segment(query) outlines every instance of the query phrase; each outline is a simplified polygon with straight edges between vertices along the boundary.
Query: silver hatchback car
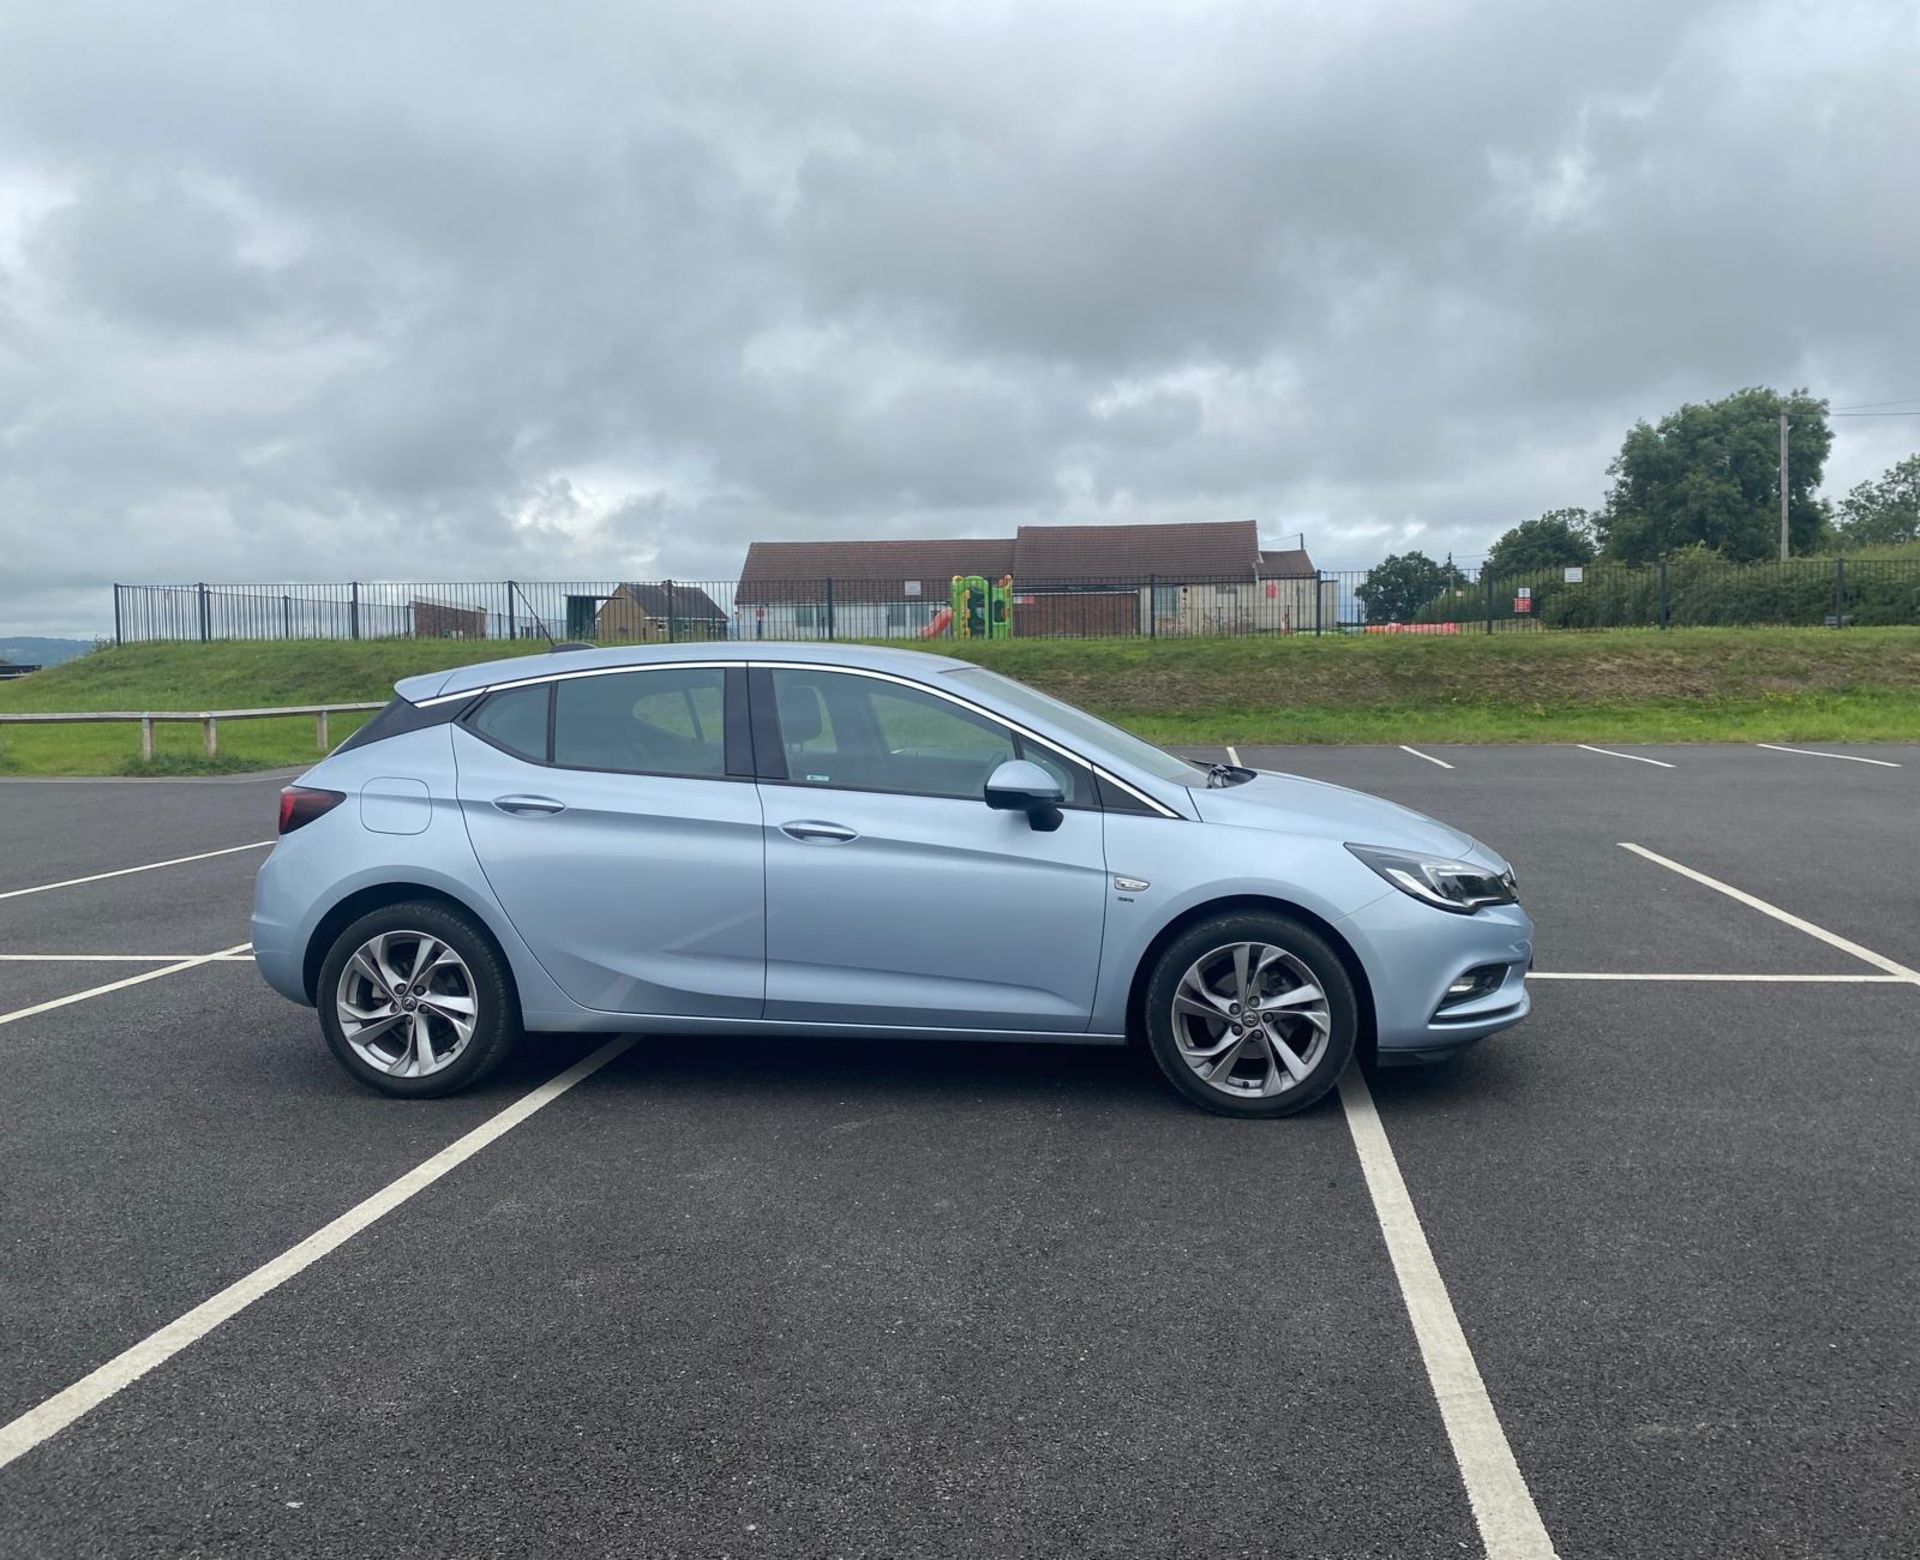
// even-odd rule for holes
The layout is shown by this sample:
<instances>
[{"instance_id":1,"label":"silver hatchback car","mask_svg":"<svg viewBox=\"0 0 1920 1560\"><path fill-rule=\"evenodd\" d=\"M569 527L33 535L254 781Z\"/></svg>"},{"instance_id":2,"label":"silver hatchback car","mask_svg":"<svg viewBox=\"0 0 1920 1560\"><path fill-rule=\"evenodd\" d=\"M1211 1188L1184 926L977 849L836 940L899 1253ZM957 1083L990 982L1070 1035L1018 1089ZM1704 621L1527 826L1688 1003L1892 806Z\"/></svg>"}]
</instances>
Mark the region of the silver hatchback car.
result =
<instances>
[{"instance_id":1,"label":"silver hatchback car","mask_svg":"<svg viewBox=\"0 0 1920 1560\"><path fill-rule=\"evenodd\" d=\"M396 1096L442 1096L481 1078L530 1030L1144 1042L1173 1086L1201 1107L1238 1116L1287 1115L1323 1096L1358 1047L1386 1062L1435 1058L1515 1023L1527 1013L1531 931L1506 861L1459 831L1388 801L1298 777L1185 761L995 671L927 653L832 645L724 643L554 652L408 679L373 720L281 795L280 838L257 877L252 940L260 973L285 997L314 1007L339 1062L361 1082Z\"/></svg>"}]
</instances>

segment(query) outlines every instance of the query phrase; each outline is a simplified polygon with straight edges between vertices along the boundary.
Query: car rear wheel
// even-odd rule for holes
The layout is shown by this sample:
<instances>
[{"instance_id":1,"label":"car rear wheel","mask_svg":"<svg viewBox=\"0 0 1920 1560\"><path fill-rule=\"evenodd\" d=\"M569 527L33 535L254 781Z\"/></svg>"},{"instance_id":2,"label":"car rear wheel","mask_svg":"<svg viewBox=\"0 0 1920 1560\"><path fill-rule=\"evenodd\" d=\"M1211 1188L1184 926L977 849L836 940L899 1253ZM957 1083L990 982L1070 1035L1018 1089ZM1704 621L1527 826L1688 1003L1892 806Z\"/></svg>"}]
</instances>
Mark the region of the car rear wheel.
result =
<instances>
[{"instance_id":1,"label":"car rear wheel","mask_svg":"<svg viewBox=\"0 0 1920 1560\"><path fill-rule=\"evenodd\" d=\"M454 1093L481 1079L510 1053L522 1032L517 1000L505 961L490 938L464 916L439 903L417 902L384 907L358 919L338 936L322 965L316 995L323 1030L337 1060L357 1080L381 1092L400 1097L435 1097Z\"/></svg>"},{"instance_id":2,"label":"car rear wheel","mask_svg":"<svg viewBox=\"0 0 1920 1560\"><path fill-rule=\"evenodd\" d=\"M1145 1024L1150 1048L1163 1073L1178 1091L1205 1109L1227 1115L1257 1117L1289 1115L1313 1105L1331 1089L1353 1053L1358 1027L1358 999L1344 965L1326 939L1299 920L1278 913L1248 912L1222 915L1199 923L1177 936L1159 956L1145 995Z\"/></svg>"}]
</instances>

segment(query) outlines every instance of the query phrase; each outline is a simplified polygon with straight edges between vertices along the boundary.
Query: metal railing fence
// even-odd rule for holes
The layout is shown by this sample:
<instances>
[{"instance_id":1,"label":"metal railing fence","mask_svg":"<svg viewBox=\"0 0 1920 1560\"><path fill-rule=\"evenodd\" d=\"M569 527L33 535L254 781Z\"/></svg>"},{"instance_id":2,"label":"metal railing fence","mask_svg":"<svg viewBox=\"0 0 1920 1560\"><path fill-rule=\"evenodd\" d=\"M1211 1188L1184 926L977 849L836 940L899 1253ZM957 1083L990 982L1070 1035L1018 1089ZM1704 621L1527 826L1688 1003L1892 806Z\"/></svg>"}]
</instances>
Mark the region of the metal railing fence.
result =
<instances>
[{"instance_id":1,"label":"metal railing fence","mask_svg":"<svg viewBox=\"0 0 1920 1560\"><path fill-rule=\"evenodd\" d=\"M1548 632L1639 627L1920 624L1920 559L1819 558L1735 565L1705 553L1689 553L1637 568L1607 561L1511 574L1442 569L1430 574L1392 567L1281 577L1170 575L1015 580L1008 627L1014 638L1179 638L1303 634ZM956 633L944 582L820 578L767 581L538 581L115 585L115 642L432 638L620 643L656 641L946 639Z\"/></svg>"}]
</instances>

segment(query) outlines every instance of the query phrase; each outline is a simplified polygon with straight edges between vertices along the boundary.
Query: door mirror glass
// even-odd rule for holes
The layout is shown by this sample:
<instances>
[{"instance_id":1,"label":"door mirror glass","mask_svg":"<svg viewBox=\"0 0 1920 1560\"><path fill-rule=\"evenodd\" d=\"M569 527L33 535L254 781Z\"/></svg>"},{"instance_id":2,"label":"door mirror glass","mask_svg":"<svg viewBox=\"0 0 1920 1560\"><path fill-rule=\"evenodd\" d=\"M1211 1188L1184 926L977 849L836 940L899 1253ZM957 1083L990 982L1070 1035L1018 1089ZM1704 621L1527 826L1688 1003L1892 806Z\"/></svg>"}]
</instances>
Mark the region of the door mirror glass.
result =
<instances>
[{"instance_id":1,"label":"door mirror glass","mask_svg":"<svg viewBox=\"0 0 1920 1560\"><path fill-rule=\"evenodd\" d=\"M1015 759L1000 764L987 780L984 792L986 803L993 810L1024 811L1035 830L1050 831L1059 827L1064 793L1058 780L1031 761Z\"/></svg>"}]
</instances>

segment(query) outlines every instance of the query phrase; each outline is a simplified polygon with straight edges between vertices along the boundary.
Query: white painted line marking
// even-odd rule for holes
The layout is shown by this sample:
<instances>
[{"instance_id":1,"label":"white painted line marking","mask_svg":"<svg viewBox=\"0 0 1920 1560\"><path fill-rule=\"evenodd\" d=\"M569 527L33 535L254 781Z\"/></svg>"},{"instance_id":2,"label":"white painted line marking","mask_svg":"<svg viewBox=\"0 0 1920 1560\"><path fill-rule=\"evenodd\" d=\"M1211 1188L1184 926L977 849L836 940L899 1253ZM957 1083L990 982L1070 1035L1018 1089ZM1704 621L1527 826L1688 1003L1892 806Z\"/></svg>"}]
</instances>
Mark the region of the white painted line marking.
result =
<instances>
[{"instance_id":1,"label":"white painted line marking","mask_svg":"<svg viewBox=\"0 0 1920 1560\"><path fill-rule=\"evenodd\" d=\"M0 892L0 900L86 884L132 874L224 856L240 852L270 847L276 841L264 840L242 845L105 872L77 878Z\"/></svg>"},{"instance_id":2,"label":"white painted line marking","mask_svg":"<svg viewBox=\"0 0 1920 1560\"><path fill-rule=\"evenodd\" d=\"M1457 767L1450 763L1406 745L1400 745L1400 750L1443 768L1451 770Z\"/></svg>"},{"instance_id":3,"label":"white painted line marking","mask_svg":"<svg viewBox=\"0 0 1920 1560\"><path fill-rule=\"evenodd\" d=\"M1229 762L1236 768L1242 767L1236 748L1232 745L1228 745L1225 750L1228 756Z\"/></svg>"},{"instance_id":4,"label":"white painted line marking","mask_svg":"<svg viewBox=\"0 0 1920 1560\"><path fill-rule=\"evenodd\" d=\"M1547 972L1530 970L1525 978L1531 980L1660 982L1849 984L1908 984L1906 977L1893 975L1748 973Z\"/></svg>"},{"instance_id":5,"label":"white painted line marking","mask_svg":"<svg viewBox=\"0 0 1920 1560\"><path fill-rule=\"evenodd\" d=\"M1358 1066L1350 1065L1340 1080L1339 1094L1370 1196L1489 1560L1552 1560L1556 1553L1498 1420L1428 1244L1366 1082Z\"/></svg>"},{"instance_id":6,"label":"white painted line marking","mask_svg":"<svg viewBox=\"0 0 1920 1560\"><path fill-rule=\"evenodd\" d=\"M618 1037L519 1099L328 1224L65 1389L0 1428L0 1469L28 1452L287 1281L420 1192L627 1050L636 1037Z\"/></svg>"},{"instance_id":7,"label":"white painted line marking","mask_svg":"<svg viewBox=\"0 0 1920 1560\"><path fill-rule=\"evenodd\" d=\"M156 980L210 962L218 962L238 954L250 947L248 942L215 953L192 957L115 981L17 1010L0 1014L0 1026L140 984Z\"/></svg>"},{"instance_id":8,"label":"white painted line marking","mask_svg":"<svg viewBox=\"0 0 1920 1560\"><path fill-rule=\"evenodd\" d=\"M1593 753L1625 759L1665 768L1672 769L1678 767L1669 762L1592 746L1585 744L1574 744L1579 748Z\"/></svg>"},{"instance_id":9,"label":"white painted line marking","mask_svg":"<svg viewBox=\"0 0 1920 1560\"><path fill-rule=\"evenodd\" d=\"M1719 892L1905 981L1920 984L1920 973L1910 968L1734 887L1634 843L1620 842L1622 848Z\"/></svg>"},{"instance_id":10,"label":"white painted line marking","mask_svg":"<svg viewBox=\"0 0 1920 1560\"><path fill-rule=\"evenodd\" d=\"M194 956L175 953L162 955L150 954L112 954L0 953L0 962L41 963L47 962L100 963L174 963L203 958L208 962L250 960L251 954L232 953L203 956Z\"/></svg>"},{"instance_id":11,"label":"white painted line marking","mask_svg":"<svg viewBox=\"0 0 1920 1560\"><path fill-rule=\"evenodd\" d=\"M1765 743L1756 743L1757 747L1778 752L1843 760L1885 767L1902 767L1900 763L1862 756L1801 749Z\"/></svg>"}]
</instances>

